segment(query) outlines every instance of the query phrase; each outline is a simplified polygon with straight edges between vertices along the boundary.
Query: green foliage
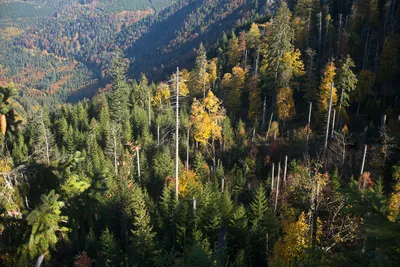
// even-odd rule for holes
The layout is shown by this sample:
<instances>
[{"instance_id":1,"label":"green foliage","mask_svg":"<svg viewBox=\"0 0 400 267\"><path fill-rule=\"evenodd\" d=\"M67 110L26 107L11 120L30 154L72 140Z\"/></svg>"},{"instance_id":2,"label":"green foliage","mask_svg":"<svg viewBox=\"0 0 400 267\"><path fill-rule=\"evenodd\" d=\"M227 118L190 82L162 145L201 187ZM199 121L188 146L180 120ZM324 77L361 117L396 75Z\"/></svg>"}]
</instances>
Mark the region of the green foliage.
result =
<instances>
[{"instance_id":1,"label":"green foliage","mask_svg":"<svg viewBox=\"0 0 400 267\"><path fill-rule=\"evenodd\" d=\"M48 195L41 195L41 204L32 211L26 218L28 223L31 227L30 235L28 245L29 258L34 259L41 254L45 254L49 252L50 249L54 249L61 236L64 236L69 230L66 226L62 226L66 224L69 217L61 215L61 209L64 205L64 202L58 200L59 197L53 189Z\"/></svg>"},{"instance_id":2,"label":"green foliage","mask_svg":"<svg viewBox=\"0 0 400 267\"><path fill-rule=\"evenodd\" d=\"M335 85L339 91L341 95L340 98L340 104L345 107L349 107L350 97L350 93L356 89L357 84L358 80L356 76L351 69L355 67L354 61L353 61L349 55L346 58L342 59L339 63L340 66L337 71L336 77L336 81Z\"/></svg>"}]
</instances>

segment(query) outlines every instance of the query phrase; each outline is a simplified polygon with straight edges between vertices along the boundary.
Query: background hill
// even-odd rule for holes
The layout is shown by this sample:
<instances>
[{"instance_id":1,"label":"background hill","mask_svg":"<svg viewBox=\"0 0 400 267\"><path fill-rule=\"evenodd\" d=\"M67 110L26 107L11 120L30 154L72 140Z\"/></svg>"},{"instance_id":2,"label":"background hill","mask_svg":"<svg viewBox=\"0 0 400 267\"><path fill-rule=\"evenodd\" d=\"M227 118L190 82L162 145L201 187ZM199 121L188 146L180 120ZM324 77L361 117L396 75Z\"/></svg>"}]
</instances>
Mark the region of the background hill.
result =
<instances>
[{"instance_id":1,"label":"background hill","mask_svg":"<svg viewBox=\"0 0 400 267\"><path fill-rule=\"evenodd\" d=\"M131 65L129 76L137 77L143 72L154 79L163 79L177 66L190 67L193 63L194 47L198 47L201 42L211 45L225 32L230 32L235 26L242 25L251 20L267 14L267 1L254 0L250 1L204 0L156 1L138 0L134 1L118 0L100 1L80 0L50 1L1 1L0 6L0 52L0 83L5 84L13 81L22 92L24 106L30 106L39 103L47 105L68 99L79 99L84 96L89 96L108 83L111 59L116 48L121 48ZM73 93L74 97L67 98Z\"/></svg>"}]
</instances>

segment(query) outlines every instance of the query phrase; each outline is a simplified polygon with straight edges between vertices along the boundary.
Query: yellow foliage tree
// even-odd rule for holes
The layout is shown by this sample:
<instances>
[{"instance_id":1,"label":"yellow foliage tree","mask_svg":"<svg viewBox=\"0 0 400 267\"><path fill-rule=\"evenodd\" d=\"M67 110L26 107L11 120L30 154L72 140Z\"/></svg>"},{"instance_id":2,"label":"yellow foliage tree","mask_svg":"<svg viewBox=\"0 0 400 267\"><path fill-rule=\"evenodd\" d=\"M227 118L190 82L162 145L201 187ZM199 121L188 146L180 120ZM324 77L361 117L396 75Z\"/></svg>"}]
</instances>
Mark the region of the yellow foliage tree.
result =
<instances>
[{"instance_id":1,"label":"yellow foliage tree","mask_svg":"<svg viewBox=\"0 0 400 267\"><path fill-rule=\"evenodd\" d=\"M293 49L288 52L286 52L280 60L283 63L284 69L281 74L281 83L285 85L286 85L293 79L291 78L303 76L305 74L304 65L301 59L301 52L297 49L295 50Z\"/></svg>"},{"instance_id":2,"label":"yellow foliage tree","mask_svg":"<svg viewBox=\"0 0 400 267\"><path fill-rule=\"evenodd\" d=\"M390 212L389 219L389 220L394 221L396 220L400 213L400 204L399 206L400 200L400 182L397 182L395 186L394 185L394 190L391 194L389 200L388 207Z\"/></svg>"},{"instance_id":3,"label":"yellow foliage tree","mask_svg":"<svg viewBox=\"0 0 400 267\"><path fill-rule=\"evenodd\" d=\"M195 171L191 170L185 170L181 172L179 179L179 195L183 197L187 196L187 195L190 191L192 189L198 188L201 184L197 175Z\"/></svg>"},{"instance_id":4,"label":"yellow foliage tree","mask_svg":"<svg viewBox=\"0 0 400 267\"><path fill-rule=\"evenodd\" d=\"M277 94L276 101L276 113L279 119L285 121L291 118L296 114L295 109L293 97L293 93L291 89L287 87L284 87L279 89Z\"/></svg>"},{"instance_id":5,"label":"yellow foliage tree","mask_svg":"<svg viewBox=\"0 0 400 267\"><path fill-rule=\"evenodd\" d=\"M273 249L273 253L272 264L278 260L281 264L288 265L295 260L301 260L304 256L304 249L311 247L311 240L309 237L310 227L306 220L305 214L301 213L297 221L295 221L293 217L283 222L283 230L284 234L275 244Z\"/></svg>"},{"instance_id":6,"label":"yellow foliage tree","mask_svg":"<svg viewBox=\"0 0 400 267\"><path fill-rule=\"evenodd\" d=\"M256 23L252 23L252 24L249 31L247 35L247 46L251 49L257 49L260 43L260 39L261 35L259 27Z\"/></svg>"},{"instance_id":7,"label":"yellow foliage tree","mask_svg":"<svg viewBox=\"0 0 400 267\"><path fill-rule=\"evenodd\" d=\"M214 85L216 80L217 80L217 68L218 58L214 58L209 62L208 67L208 71L209 75L208 77L209 81L208 82L212 85Z\"/></svg>"},{"instance_id":8,"label":"yellow foliage tree","mask_svg":"<svg viewBox=\"0 0 400 267\"><path fill-rule=\"evenodd\" d=\"M240 50L239 39L236 37L229 41L227 54L228 58L228 61L231 66L234 66L240 63L241 56L242 54Z\"/></svg>"},{"instance_id":9,"label":"yellow foliage tree","mask_svg":"<svg viewBox=\"0 0 400 267\"><path fill-rule=\"evenodd\" d=\"M168 102L170 98L170 90L168 84L164 83L160 83L157 89L157 91L155 95L153 96L152 101L152 105L156 107L159 107Z\"/></svg>"},{"instance_id":10,"label":"yellow foliage tree","mask_svg":"<svg viewBox=\"0 0 400 267\"><path fill-rule=\"evenodd\" d=\"M388 215L389 220L394 221L397 219L400 213L400 167L395 165L394 169L394 173L393 177L396 182L393 188L394 189L390 196L389 201L388 199L389 217Z\"/></svg>"},{"instance_id":11,"label":"yellow foliage tree","mask_svg":"<svg viewBox=\"0 0 400 267\"><path fill-rule=\"evenodd\" d=\"M226 105L229 111L234 114L240 110L241 106L241 100L242 90L245 83L246 71L238 65L232 69L232 73L226 73L223 78L222 82L222 86L226 94Z\"/></svg>"},{"instance_id":12,"label":"yellow foliage tree","mask_svg":"<svg viewBox=\"0 0 400 267\"><path fill-rule=\"evenodd\" d=\"M221 138L221 132L222 128L219 123L225 118L225 110L221 107L222 102L210 91L209 91L206 97L201 102L195 98L192 104L191 109L191 123L195 140L203 145L207 144L208 140L212 137L212 141L217 140Z\"/></svg>"},{"instance_id":13,"label":"yellow foliage tree","mask_svg":"<svg viewBox=\"0 0 400 267\"><path fill-rule=\"evenodd\" d=\"M318 103L318 109L320 113L326 113L328 109L330 98L330 94L331 86L333 85L332 94L332 106L336 105L338 97L337 96L337 91L333 84L335 75L336 75L335 69L336 71L336 69L333 61L330 61L325 67L323 72L323 76L319 89L320 89Z\"/></svg>"},{"instance_id":14,"label":"yellow foliage tree","mask_svg":"<svg viewBox=\"0 0 400 267\"><path fill-rule=\"evenodd\" d=\"M271 124L270 130L268 134L268 137L273 137L275 132L277 138L279 135L279 123L277 121L273 121Z\"/></svg>"}]
</instances>

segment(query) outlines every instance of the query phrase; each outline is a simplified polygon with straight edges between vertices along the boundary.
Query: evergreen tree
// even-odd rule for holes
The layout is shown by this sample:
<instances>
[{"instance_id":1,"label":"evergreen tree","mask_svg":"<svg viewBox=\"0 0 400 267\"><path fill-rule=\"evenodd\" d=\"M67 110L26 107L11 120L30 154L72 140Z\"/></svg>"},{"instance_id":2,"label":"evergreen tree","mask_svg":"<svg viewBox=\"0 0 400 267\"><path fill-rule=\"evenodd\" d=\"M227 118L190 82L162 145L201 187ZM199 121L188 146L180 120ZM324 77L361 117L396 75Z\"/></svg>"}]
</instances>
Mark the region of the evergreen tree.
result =
<instances>
[{"instance_id":1,"label":"evergreen tree","mask_svg":"<svg viewBox=\"0 0 400 267\"><path fill-rule=\"evenodd\" d=\"M348 107L349 105L350 97L350 93L355 90L358 80L356 76L351 69L355 67L355 65L353 61L350 56L345 57L347 58L342 59L339 63L340 67L338 68L336 78L336 82L335 84L337 88L341 93L339 104L339 111L341 107L341 106Z\"/></svg>"},{"instance_id":2,"label":"evergreen tree","mask_svg":"<svg viewBox=\"0 0 400 267\"><path fill-rule=\"evenodd\" d=\"M281 71L282 66L281 59L285 53L289 52L292 48L293 32L291 28L291 13L287 6L286 2L283 2L280 7L275 17L274 17L271 29L271 34L268 48L266 56L266 62L263 64L267 64L266 75L274 79L275 83L278 83L278 75Z\"/></svg>"},{"instance_id":3,"label":"evergreen tree","mask_svg":"<svg viewBox=\"0 0 400 267\"><path fill-rule=\"evenodd\" d=\"M127 118L129 114L128 101L129 93L128 86L126 80L126 73L127 65L126 60L122 58L120 50L116 50L112 65L111 71L112 79L112 91L110 101L110 116L111 120L117 123L121 123L123 118Z\"/></svg>"},{"instance_id":4,"label":"evergreen tree","mask_svg":"<svg viewBox=\"0 0 400 267\"><path fill-rule=\"evenodd\" d=\"M151 256L155 254L155 234L151 225L149 213L147 205L145 201L145 196L141 188L135 183L133 186L131 194L132 198L130 203L133 211L133 228L131 231L133 235L132 240L133 252L135 256L134 258L136 262L143 264L149 264Z\"/></svg>"},{"instance_id":5,"label":"evergreen tree","mask_svg":"<svg viewBox=\"0 0 400 267\"><path fill-rule=\"evenodd\" d=\"M50 249L54 249L61 236L62 238L70 230L66 227L62 225L67 222L68 218L69 217L61 215L61 209L64 205L64 202L58 200L59 196L52 189L49 194L41 196L41 204L32 211L26 218L29 225L32 227L28 244L28 251L29 259L34 259L40 255L45 255L50 252ZM28 262L24 262L25 265ZM21 260L24 261L23 257Z\"/></svg>"}]
</instances>

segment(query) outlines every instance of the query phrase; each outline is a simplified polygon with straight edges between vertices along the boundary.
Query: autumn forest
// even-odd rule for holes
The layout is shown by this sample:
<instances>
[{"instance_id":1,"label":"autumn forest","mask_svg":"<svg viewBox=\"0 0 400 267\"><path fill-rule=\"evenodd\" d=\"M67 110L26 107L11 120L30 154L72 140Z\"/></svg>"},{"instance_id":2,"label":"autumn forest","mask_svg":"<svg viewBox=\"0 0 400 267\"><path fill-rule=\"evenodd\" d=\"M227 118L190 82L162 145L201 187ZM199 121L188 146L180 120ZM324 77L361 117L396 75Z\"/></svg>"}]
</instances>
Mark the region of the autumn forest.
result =
<instances>
[{"instance_id":1,"label":"autumn forest","mask_svg":"<svg viewBox=\"0 0 400 267\"><path fill-rule=\"evenodd\" d=\"M400 2L395 0L131 0L43 0L0 0L0 266L200 266L400 266Z\"/></svg>"}]
</instances>

